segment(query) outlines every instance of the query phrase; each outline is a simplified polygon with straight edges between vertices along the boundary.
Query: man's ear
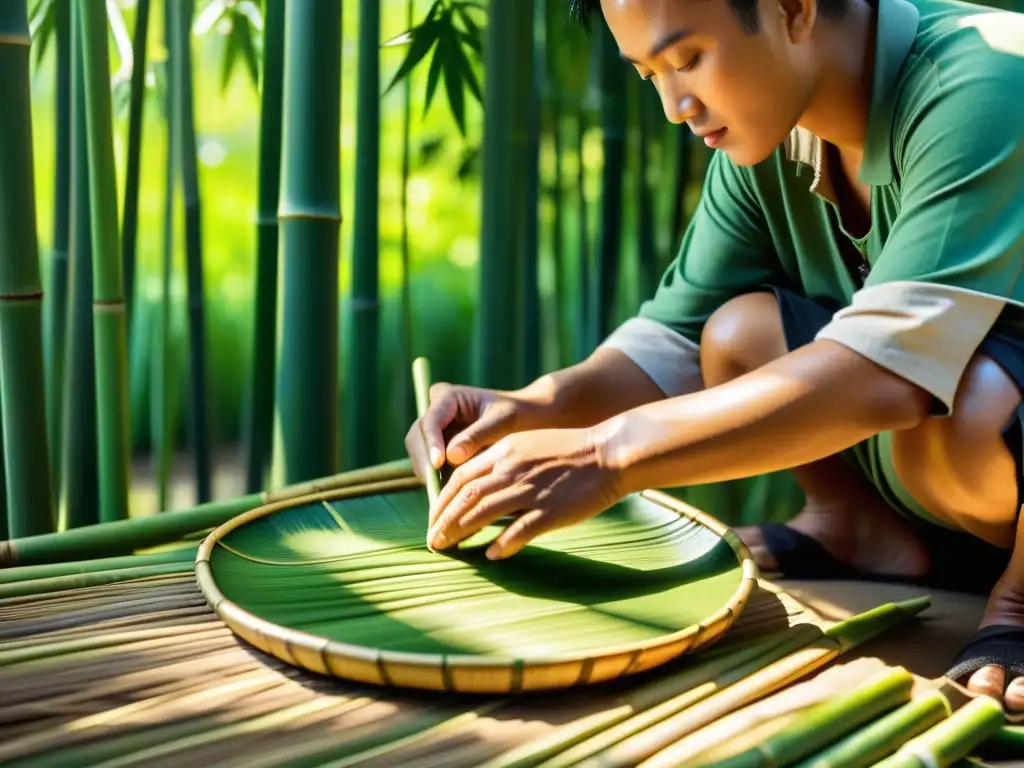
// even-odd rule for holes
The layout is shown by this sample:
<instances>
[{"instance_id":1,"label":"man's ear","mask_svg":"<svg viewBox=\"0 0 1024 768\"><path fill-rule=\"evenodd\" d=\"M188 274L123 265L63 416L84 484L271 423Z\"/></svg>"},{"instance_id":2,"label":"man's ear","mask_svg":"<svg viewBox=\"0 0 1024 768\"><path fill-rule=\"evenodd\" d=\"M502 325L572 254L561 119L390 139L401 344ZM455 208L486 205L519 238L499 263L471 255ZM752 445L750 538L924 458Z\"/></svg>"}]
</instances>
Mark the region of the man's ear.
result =
<instances>
[{"instance_id":1,"label":"man's ear","mask_svg":"<svg viewBox=\"0 0 1024 768\"><path fill-rule=\"evenodd\" d=\"M817 0L769 0L774 6L775 12L779 14L779 21L783 25L791 44L800 44L808 41L815 24L817 9Z\"/></svg>"}]
</instances>

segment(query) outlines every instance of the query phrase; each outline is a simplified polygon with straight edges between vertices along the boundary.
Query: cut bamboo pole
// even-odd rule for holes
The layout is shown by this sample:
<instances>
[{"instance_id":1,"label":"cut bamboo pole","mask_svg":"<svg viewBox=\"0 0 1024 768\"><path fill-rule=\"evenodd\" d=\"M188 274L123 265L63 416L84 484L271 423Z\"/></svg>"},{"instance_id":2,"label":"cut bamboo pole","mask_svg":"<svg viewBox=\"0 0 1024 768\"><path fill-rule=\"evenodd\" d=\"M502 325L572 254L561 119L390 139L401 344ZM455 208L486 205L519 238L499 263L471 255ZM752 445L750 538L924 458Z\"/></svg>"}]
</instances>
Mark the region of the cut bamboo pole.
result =
<instances>
[{"instance_id":1,"label":"cut bamboo pole","mask_svg":"<svg viewBox=\"0 0 1024 768\"><path fill-rule=\"evenodd\" d=\"M876 763L908 740L927 730L949 716L951 710L949 702L939 690L932 689L913 699L899 708L821 751L798 764L797 768L865 768Z\"/></svg>"},{"instance_id":2,"label":"cut bamboo pole","mask_svg":"<svg viewBox=\"0 0 1024 768\"><path fill-rule=\"evenodd\" d=\"M381 0L360 0L357 72L355 175L355 189L349 335L350 362L345 388L347 406L344 418L346 466L356 468L377 463L380 450L380 383L378 354L380 330L379 262L380 148L380 58Z\"/></svg>"},{"instance_id":3,"label":"cut bamboo pole","mask_svg":"<svg viewBox=\"0 0 1024 768\"><path fill-rule=\"evenodd\" d=\"M1004 713L1000 704L990 697L982 696L971 700L957 710L949 717L928 730L903 744L894 754L875 764L877 768L930 768L934 766L949 766L969 756L976 746L998 733L1004 724Z\"/></svg>"},{"instance_id":4,"label":"cut bamboo pole","mask_svg":"<svg viewBox=\"0 0 1024 768\"><path fill-rule=\"evenodd\" d=\"M275 427L274 487L336 472L338 464L338 389L340 174L341 53L342 14L340 0L305 0L286 4L281 198L279 207L282 297Z\"/></svg>"},{"instance_id":5,"label":"cut bamboo pole","mask_svg":"<svg viewBox=\"0 0 1024 768\"><path fill-rule=\"evenodd\" d=\"M850 733L860 726L873 720L909 701L914 683L913 675L903 667L885 668L848 693L835 695L795 715L792 721L780 730L760 739L757 745L723 758L720 752L715 753L722 745L695 754L687 743L699 736L700 732L678 742L658 755L663 765L669 760L675 760L674 764L726 768L753 768L789 766ZM729 734L734 738L743 734Z\"/></svg>"},{"instance_id":6,"label":"cut bamboo pole","mask_svg":"<svg viewBox=\"0 0 1024 768\"><path fill-rule=\"evenodd\" d=\"M589 768L613 766L636 766L642 763L644 768L664 765L658 754L677 741L715 720L767 695L811 673L849 650L905 621L926 608L931 603L927 597L897 603L890 603L850 618L829 628L821 639L809 645L801 646L782 658L748 672L730 685L662 720L651 726L643 722L616 744L587 760L575 764ZM561 755L559 760L544 764L548 767L570 764Z\"/></svg>"},{"instance_id":7,"label":"cut bamboo pole","mask_svg":"<svg viewBox=\"0 0 1024 768\"><path fill-rule=\"evenodd\" d=\"M69 303L66 334L67 354L62 385L64 432L60 457L61 479L58 513L58 529L64 531L99 522L99 492L97 442L97 418L93 305L93 257L87 131L85 107L86 92L81 26L78 22L80 8L77 2L71 5L73 20L72 27L71 186L69 288Z\"/></svg>"},{"instance_id":8,"label":"cut bamboo pole","mask_svg":"<svg viewBox=\"0 0 1024 768\"><path fill-rule=\"evenodd\" d=\"M264 0L264 38L260 95L260 135L257 226L257 256L253 335L253 354L249 385L249 404L246 422L246 492L253 493L264 487L270 457L273 428L274 391L274 369L278 273L278 233L277 207L280 191L280 180L285 20L285 0Z\"/></svg>"},{"instance_id":9,"label":"cut bamboo pole","mask_svg":"<svg viewBox=\"0 0 1024 768\"><path fill-rule=\"evenodd\" d=\"M7 494L9 535L14 536L41 534L54 529L55 521L49 458L42 329L43 298L37 244L30 72L31 39L26 2L8 2L0 6L0 82L4 82L5 104L0 124L0 240L0 374L2 378L2 418Z\"/></svg>"},{"instance_id":10,"label":"cut bamboo pole","mask_svg":"<svg viewBox=\"0 0 1024 768\"><path fill-rule=\"evenodd\" d=\"M128 518L129 438L126 334L117 204L116 174L113 146L108 27L105 3L77 0L83 45L92 223L97 408L99 441L100 521L122 520Z\"/></svg>"},{"instance_id":11,"label":"cut bamboo pole","mask_svg":"<svg viewBox=\"0 0 1024 768\"><path fill-rule=\"evenodd\" d=\"M176 511L87 526L74 530L0 542L0 567L36 565L88 558L124 556L136 551L177 541L189 534L221 525L237 515L265 504L334 489L384 483L394 480L406 479L410 488L418 483L406 459L289 486L278 490L248 495L233 499L210 502L190 510Z\"/></svg>"}]
</instances>

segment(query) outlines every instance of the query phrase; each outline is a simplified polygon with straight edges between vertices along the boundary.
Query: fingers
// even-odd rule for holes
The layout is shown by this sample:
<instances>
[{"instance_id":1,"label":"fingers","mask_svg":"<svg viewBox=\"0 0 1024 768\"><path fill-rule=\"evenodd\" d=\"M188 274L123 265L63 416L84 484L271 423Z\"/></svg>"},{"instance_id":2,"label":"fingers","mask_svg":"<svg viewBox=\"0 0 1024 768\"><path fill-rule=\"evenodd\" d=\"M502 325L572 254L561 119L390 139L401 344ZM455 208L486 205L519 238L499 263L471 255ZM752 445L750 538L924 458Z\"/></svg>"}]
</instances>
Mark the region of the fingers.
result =
<instances>
[{"instance_id":1,"label":"fingers","mask_svg":"<svg viewBox=\"0 0 1024 768\"><path fill-rule=\"evenodd\" d=\"M418 421L429 464L437 471L443 466L445 458L444 431L455 418L458 413L458 402L456 398L448 395L452 387L446 384L434 384L430 390L430 408Z\"/></svg>"},{"instance_id":2,"label":"fingers","mask_svg":"<svg viewBox=\"0 0 1024 768\"><path fill-rule=\"evenodd\" d=\"M428 541L434 549L441 549L456 542L460 539L451 540L449 528L470 505L469 500L478 499L480 494L496 490L504 483L508 483L507 478L489 475L494 465L494 458L490 452L485 452L474 457L468 462L457 468L442 488L435 507L430 510ZM446 540L446 544L436 545L431 543L435 540ZM476 483L483 479L489 479L483 486Z\"/></svg>"},{"instance_id":3,"label":"fingers","mask_svg":"<svg viewBox=\"0 0 1024 768\"><path fill-rule=\"evenodd\" d=\"M508 403L500 402L486 408L477 420L473 422L452 439L447 449L447 460L454 466L458 466L466 462L507 435L515 411Z\"/></svg>"}]
</instances>

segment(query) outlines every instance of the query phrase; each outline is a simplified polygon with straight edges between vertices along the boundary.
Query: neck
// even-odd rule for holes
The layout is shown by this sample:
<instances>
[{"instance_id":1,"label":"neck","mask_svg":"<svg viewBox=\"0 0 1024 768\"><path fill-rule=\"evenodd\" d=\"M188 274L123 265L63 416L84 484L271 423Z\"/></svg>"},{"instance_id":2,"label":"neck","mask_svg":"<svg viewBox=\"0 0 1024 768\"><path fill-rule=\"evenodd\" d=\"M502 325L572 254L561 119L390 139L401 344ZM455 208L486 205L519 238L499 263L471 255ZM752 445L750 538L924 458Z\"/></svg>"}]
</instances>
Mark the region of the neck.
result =
<instances>
[{"instance_id":1,"label":"neck","mask_svg":"<svg viewBox=\"0 0 1024 768\"><path fill-rule=\"evenodd\" d=\"M800 126L837 147L844 156L862 157L867 127L874 67L876 11L865 2L851 2L846 16L841 22L833 23L826 20L819 23L816 48L819 52L820 71L816 86L808 108L799 122Z\"/></svg>"}]
</instances>

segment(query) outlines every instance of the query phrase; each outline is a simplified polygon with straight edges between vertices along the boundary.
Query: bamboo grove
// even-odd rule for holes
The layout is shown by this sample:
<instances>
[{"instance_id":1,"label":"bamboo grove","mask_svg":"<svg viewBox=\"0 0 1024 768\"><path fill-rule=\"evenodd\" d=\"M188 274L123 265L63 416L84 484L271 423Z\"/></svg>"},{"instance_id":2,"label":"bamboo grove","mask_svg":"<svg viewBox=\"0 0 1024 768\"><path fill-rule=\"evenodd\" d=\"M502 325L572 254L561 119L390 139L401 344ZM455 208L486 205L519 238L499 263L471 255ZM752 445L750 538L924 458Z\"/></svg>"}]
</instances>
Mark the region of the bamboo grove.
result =
<instances>
[{"instance_id":1,"label":"bamboo grove","mask_svg":"<svg viewBox=\"0 0 1024 768\"><path fill-rule=\"evenodd\" d=\"M685 128L666 123L653 89L629 76L603 23L588 31L568 21L562 0L309 0L119 0L103 4L74 0L21 0L5 5L0 54L12 97L0 125L4 198L0 258L0 364L5 375L2 400L4 534L22 536L130 517L138 466L154 479L157 510L171 509L175 457L184 450L194 504L213 501L218 455L238 444L238 484L245 494L402 457L404 433L415 412L407 364L419 354L431 358L437 378L497 387L516 387L544 372L582 359L653 290L679 244L708 156ZM223 40L220 78L225 84L240 70L256 94L255 132L258 137L250 213L254 247L244 339L216 322L217 285L210 282L209 244L218 223L207 211L201 157L207 103L196 100L197 48L214 29ZM433 155L460 156L449 183L476 190L478 224L468 306L417 266L424 252L411 212L416 178ZM797 500L796 484L782 475L677 492L731 522L790 515ZM34 163L33 92L43 71L53 78L52 178L43 185ZM143 149L155 142L164 148L161 226L142 225ZM392 182L384 170L396 146L401 229L394 246L382 235L382 194ZM50 230L37 232L39 189L53 189ZM385 248L398 251L398 292L385 292ZM245 382L230 408L214 392L226 374ZM428 110L445 115L446 135L428 137L419 127ZM224 340L245 348L244 371L226 370ZM387 109L401 109L401 136L384 130ZM153 268L144 267L139 254L152 242L161 256ZM348 158L338 137L350 131L356 136ZM395 36L395 8L402 9L401 34ZM351 185L338 170L352 165Z\"/></svg>"}]
</instances>

